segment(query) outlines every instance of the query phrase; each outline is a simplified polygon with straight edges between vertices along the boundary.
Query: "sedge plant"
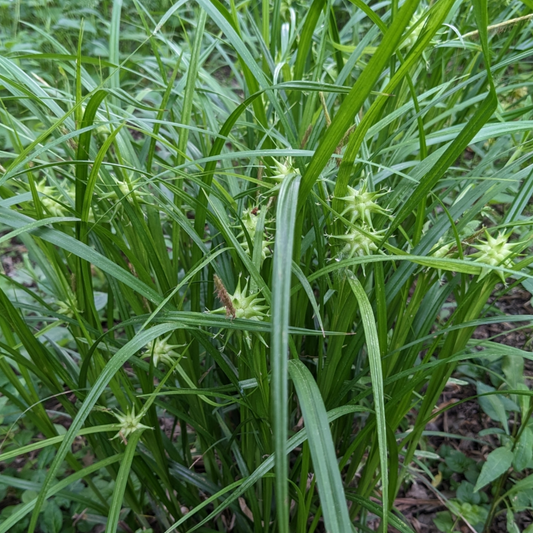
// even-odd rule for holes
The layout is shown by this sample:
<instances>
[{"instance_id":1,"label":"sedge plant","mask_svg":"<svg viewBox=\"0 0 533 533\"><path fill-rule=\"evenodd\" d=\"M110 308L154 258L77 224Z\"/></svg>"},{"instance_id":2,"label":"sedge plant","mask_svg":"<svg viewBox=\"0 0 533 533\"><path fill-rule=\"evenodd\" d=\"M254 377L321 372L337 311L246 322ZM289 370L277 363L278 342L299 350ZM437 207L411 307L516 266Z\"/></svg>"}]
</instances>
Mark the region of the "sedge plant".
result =
<instances>
[{"instance_id":1,"label":"sedge plant","mask_svg":"<svg viewBox=\"0 0 533 533\"><path fill-rule=\"evenodd\" d=\"M412 463L438 400L459 361L482 357L471 334L490 319L489 298L531 278L531 73L531 1L471 0L217 2L123 3L117 0L83 8L75 3L67 10L64 35L49 34L44 7L31 15L22 2L16 34L11 24L3 30L21 42L0 56L1 133L0 218L3 246L22 244L30 277L25 282L4 274L0 283L0 391L39 437L16 451L5 438L0 461L50 447L55 452L33 498L14 508L0 526L1 533L19 525L34 533L47 500L79 481L89 491L79 504L106 525L106 531L222 531L288 533L368 531L378 516L381 530L412 531L393 503L412 472ZM114 482L111 499L105 497L93 477L103 470ZM82 437L94 459L87 465L73 452L72 443ZM62 431L55 422L58 411L70 421ZM527 424L532 411L525 409L519 423Z\"/></svg>"}]
</instances>

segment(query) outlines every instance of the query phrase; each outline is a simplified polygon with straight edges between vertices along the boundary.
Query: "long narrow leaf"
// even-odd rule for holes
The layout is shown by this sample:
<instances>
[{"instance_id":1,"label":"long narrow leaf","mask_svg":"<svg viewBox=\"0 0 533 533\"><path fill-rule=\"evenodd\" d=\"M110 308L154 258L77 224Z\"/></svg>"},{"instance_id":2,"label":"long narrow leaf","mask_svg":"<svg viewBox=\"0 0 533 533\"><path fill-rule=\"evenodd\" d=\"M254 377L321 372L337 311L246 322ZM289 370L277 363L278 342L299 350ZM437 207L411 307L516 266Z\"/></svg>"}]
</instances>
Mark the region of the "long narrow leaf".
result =
<instances>
[{"instance_id":1,"label":"long narrow leaf","mask_svg":"<svg viewBox=\"0 0 533 533\"><path fill-rule=\"evenodd\" d=\"M300 176L296 174L284 181L281 188L276 215L277 223L283 228L283 232L278 234L275 245L273 275L271 353L272 363L272 401L274 440L274 448L278 458L275 468L276 480L276 507L278 519L278 528L281 533L287 533L289 528L288 461L285 451L288 434L288 369L287 365L289 338L290 294L295 221L298 191L300 183Z\"/></svg>"},{"instance_id":2,"label":"long narrow leaf","mask_svg":"<svg viewBox=\"0 0 533 533\"><path fill-rule=\"evenodd\" d=\"M103 369L72 423L50 467L35 505L28 532L33 533L37 524L39 514L43 504L48 495L48 491L59 469L75 438L103 391L115 374L129 358L141 349L149 342L179 327L175 324L162 324L153 327L136 336L115 354Z\"/></svg>"},{"instance_id":3,"label":"long narrow leaf","mask_svg":"<svg viewBox=\"0 0 533 533\"><path fill-rule=\"evenodd\" d=\"M387 532L389 497L389 492L386 425L383 380L383 376L379 342L375 318L370 302L359 280L352 274L348 274L348 281L358 302L366 340L376 415L376 422L379 452L382 484L382 503L384 508L382 530Z\"/></svg>"},{"instance_id":4,"label":"long narrow leaf","mask_svg":"<svg viewBox=\"0 0 533 533\"><path fill-rule=\"evenodd\" d=\"M291 360L289 366L290 376L294 382L306 429L310 448L325 521L326 530L332 533L344 533L352 530L343 486L331 433L329 428L326 410L318 387L312 375L301 361ZM384 525L384 532L386 529L386 519Z\"/></svg>"}]
</instances>

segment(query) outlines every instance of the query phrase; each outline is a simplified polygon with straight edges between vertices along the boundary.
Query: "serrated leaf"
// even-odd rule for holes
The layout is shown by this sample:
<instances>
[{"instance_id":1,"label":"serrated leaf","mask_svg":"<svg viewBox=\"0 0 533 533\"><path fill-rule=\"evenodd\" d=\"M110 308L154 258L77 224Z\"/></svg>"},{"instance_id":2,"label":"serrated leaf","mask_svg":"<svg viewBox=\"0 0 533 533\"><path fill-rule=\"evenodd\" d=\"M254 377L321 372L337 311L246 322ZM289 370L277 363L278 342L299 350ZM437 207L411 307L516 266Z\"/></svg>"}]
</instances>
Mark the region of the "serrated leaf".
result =
<instances>
[{"instance_id":1,"label":"serrated leaf","mask_svg":"<svg viewBox=\"0 0 533 533\"><path fill-rule=\"evenodd\" d=\"M511 466L514 455L510 449L503 447L499 447L488 455L487 460L483 466L475 487L473 492L476 492L505 473Z\"/></svg>"}]
</instances>

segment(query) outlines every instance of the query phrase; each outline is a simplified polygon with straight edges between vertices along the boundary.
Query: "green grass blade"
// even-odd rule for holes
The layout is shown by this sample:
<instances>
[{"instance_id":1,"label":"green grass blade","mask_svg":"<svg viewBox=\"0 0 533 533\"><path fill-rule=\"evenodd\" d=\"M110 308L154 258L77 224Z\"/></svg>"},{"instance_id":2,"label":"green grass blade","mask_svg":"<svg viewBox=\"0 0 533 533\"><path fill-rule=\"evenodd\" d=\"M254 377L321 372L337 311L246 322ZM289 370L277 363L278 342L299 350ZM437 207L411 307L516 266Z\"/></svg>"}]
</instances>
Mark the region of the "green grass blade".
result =
<instances>
[{"instance_id":1,"label":"green grass blade","mask_svg":"<svg viewBox=\"0 0 533 533\"><path fill-rule=\"evenodd\" d=\"M151 301L158 304L162 301L162 297L153 289L106 257L100 254L93 249L70 236L57 230L38 228L32 231L32 235L36 236L69 252L93 264ZM21 228L28 224L35 222L30 217L17 213L10 209L0 208L0 222L14 228Z\"/></svg>"},{"instance_id":2,"label":"green grass blade","mask_svg":"<svg viewBox=\"0 0 533 533\"><path fill-rule=\"evenodd\" d=\"M36 442L11 451L0 454L0 461L5 461L26 453L42 449L49 446L60 444L66 435L60 435L58 436ZM107 424L109 425L95 426L80 430L78 436L82 436L92 434L116 431L118 428L117 424Z\"/></svg>"},{"instance_id":3,"label":"green grass blade","mask_svg":"<svg viewBox=\"0 0 533 533\"><path fill-rule=\"evenodd\" d=\"M305 424L315 472L326 530L332 533L344 533L352 530L343 486L331 433L329 428L326 410L318 387L311 373L303 363L292 359L289 364L289 372L294 383Z\"/></svg>"},{"instance_id":4,"label":"green grass blade","mask_svg":"<svg viewBox=\"0 0 533 533\"><path fill-rule=\"evenodd\" d=\"M278 530L282 533L288 533L289 529L288 459L285 453L288 434L288 362L290 300L291 271L297 198L300 181L300 176L296 174L283 180L278 202L276 216L277 224L284 228L283 233L278 233L275 241L273 275L271 352L272 384L272 408L273 418L274 448L278 458L275 467L276 508L278 520Z\"/></svg>"},{"instance_id":5,"label":"green grass blade","mask_svg":"<svg viewBox=\"0 0 533 533\"><path fill-rule=\"evenodd\" d=\"M117 455L113 455L79 471L69 476L52 486L46 487L46 498L49 498L63 490L71 484L99 470L107 467L119 461L124 457L122 453ZM40 498L36 498L23 505L19 508L4 521L0 525L0 533L6 533L10 529L29 513L36 508ZM31 531L31 525L29 531Z\"/></svg>"},{"instance_id":6,"label":"green grass blade","mask_svg":"<svg viewBox=\"0 0 533 533\"><path fill-rule=\"evenodd\" d=\"M298 80L302 78L304 67L311 49L311 45L314 31L318 22L318 20L326 2L323 0L314 0L310 7L306 16L303 28L300 34L300 38L294 69L294 79Z\"/></svg>"},{"instance_id":7,"label":"green grass blade","mask_svg":"<svg viewBox=\"0 0 533 533\"><path fill-rule=\"evenodd\" d=\"M400 41L402 35L418 5L420 0L407 0L403 5L383 38L382 42L372 57L368 64L339 108L307 168L302 180L302 185L300 191L300 206L310 192L313 186L346 132L349 128L362 105L374 87L383 69L390 60L396 47Z\"/></svg>"},{"instance_id":8,"label":"green grass blade","mask_svg":"<svg viewBox=\"0 0 533 533\"><path fill-rule=\"evenodd\" d=\"M119 65L120 63L120 31L122 7L123 1L121 0L113 0L112 16L109 37L109 61L114 64ZM120 67L116 68L110 68L109 73L109 84L110 88L115 90L120 88ZM112 102L116 105L119 105L119 100L115 97Z\"/></svg>"},{"instance_id":9,"label":"green grass blade","mask_svg":"<svg viewBox=\"0 0 533 533\"><path fill-rule=\"evenodd\" d=\"M195 93L195 87L197 80L198 71L200 66L199 61L204 30L207 17L207 13L202 9L199 16L196 28L190 59L189 67L187 71L187 77L183 101L181 119L181 123L187 127L190 123L193 104L193 97ZM189 130L180 127L179 134L177 165L183 163L185 158L182 154L186 154Z\"/></svg>"},{"instance_id":10,"label":"green grass blade","mask_svg":"<svg viewBox=\"0 0 533 533\"><path fill-rule=\"evenodd\" d=\"M384 241L394 232L405 219L426 196L437 182L453 164L490 118L498 106L498 101L490 69L490 58L487 54L485 57L487 73L487 77L490 87L487 97L472 117L431 169L422 179L414 192L404 204L397 214L386 235ZM488 50L486 24L486 1L474 2L475 11L478 18L478 27L482 29L480 35L483 45L484 53L489 54ZM480 5L484 3L484 8Z\"/></svg>"},{"instance_id":11,"label":"green grass blade","mask_svg":"<svg viewBox=\"0 0 533 533\"><path fill-rule=\"evenodd\" d=\"M387 450L387 437L382 367L378 334L373 310L367 295L358 279L350 272L347 279L359 305L367 347L375 409L382 484L382 503L384 510L381 530L387 532L389 499L389 480Z\"/></svg>"},{"instance_id":12,"label":"green grass blade","mask_svg":"<svg viewBox=\"0 0 533 533\"><path fill-rule=\"evenodd\" d=\"M274 453L267 459L249 476L246 479L237 481L238 489L221 504L214 509L210 514L193 528L189 529L187 533L191 533L196 529L201 527L215 516L228 507L259 480L267 474L275 466L277 455ZM356 412L368 412L368 409L352 405L347 405L327 411L327 419L329 424L341 417ZM284 453L288 454L307 440L307 429L304 428L289 439ZM199 506L191 510L190 512L171 527L164 533L169 533L174 530L199 511L205 506L205 501ZM228 491L227 487L212 497L213 500L218 495L222 496Z\"/></svg>"},{"instance_id":13,"label":"green grass blade","mask_svg":"<svg viewBox=\"0 0 533 533\"><path fill-rule=\"evenodd\" d=\"M113 377L130 357L144 347L147 343L180 327L175 324L159 324L133 338L112 357L101 372L75 417L50 467L35 505L29 528L27 533L34 533L37 524L40 511L45 500L48 496L48 492L60 466L69 450L76 436L102 393Z\"/></svg>"},{"instance_id":14,"label":"green grass blade","mask_svg":"<svg viewBox=\"0 0 533 533\"><path fill-rule=\"evenodd\" d=\"M131 435L128 439L125 452L120 464L120 468L115 481L115 485L112 498L105 531L107 533L114 533L117 531L121 508L128 480L132 462L134 457L139 440L143 432L142 430L138 430Z\"/></svg>"}]
</instances>

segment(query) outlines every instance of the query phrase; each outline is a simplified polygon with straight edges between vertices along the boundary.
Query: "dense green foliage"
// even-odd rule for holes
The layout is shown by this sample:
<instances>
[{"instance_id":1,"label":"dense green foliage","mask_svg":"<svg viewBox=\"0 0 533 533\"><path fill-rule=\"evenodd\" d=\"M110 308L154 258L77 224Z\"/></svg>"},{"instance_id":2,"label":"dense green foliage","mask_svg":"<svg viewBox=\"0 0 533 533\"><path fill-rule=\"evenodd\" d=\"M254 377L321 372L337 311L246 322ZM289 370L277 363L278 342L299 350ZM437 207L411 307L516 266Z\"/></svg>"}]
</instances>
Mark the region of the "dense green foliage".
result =
<instances>
[{"instance_id":1,"label":"dense green foliage","mask_svg":"<svg viewBox=\"0 0 533 533\"><path fill-rule=\"evenodd\" d=\"M3 416L0 491L9 502L2 511L1 531L75 532L105 523L105 531L344 532L411 528L394 506L396 495L415 479L453 483L456 496L435 521L440 530L453 532L461 520L480 532L505 512L509 532L519 531L514 517L533 506L533 406L523 368L529 351L471 337L477 327L504 321L529 325L533 316L502 317L494 302L517 286L532 287L532 151L532 0L415 0L374 2L339 0L236 2L49 2L0 2L0 216L2 252L15 266L0 279L0 408ZM435 405L459 365L459 384L476 386L481 406L494 423L494 445L485 462L476 462L453 448L428 449L426 425L436 416Z\"/></svg>"}]
</instances>

